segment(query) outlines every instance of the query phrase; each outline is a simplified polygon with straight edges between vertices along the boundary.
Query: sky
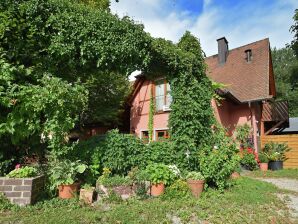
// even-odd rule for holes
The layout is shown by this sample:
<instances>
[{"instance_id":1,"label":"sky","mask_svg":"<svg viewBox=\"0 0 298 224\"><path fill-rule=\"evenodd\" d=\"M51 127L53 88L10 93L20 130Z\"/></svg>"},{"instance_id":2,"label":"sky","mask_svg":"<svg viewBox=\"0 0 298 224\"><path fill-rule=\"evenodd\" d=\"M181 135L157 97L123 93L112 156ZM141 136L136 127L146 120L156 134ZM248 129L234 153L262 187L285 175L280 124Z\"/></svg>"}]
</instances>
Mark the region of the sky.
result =
<instances>
[{"instance_id":1,"label":"sky","mask_svg":"<svg viewBox=\"0 0 298 224\"><path fill-rule=\"evenodd\" d=\"M207 56L209 56L217 53L217 44L216 39L225 36L229 43L229 49L241 46L268 37L270 41L271 47L275 47L279 48L283 47L293 39L293 35L289 31L290 27L293 23L294 10L298 7L298 0L121 0L117 3L112 0L111 7L112 13L116 13L121 17L128 16L145 25L145 31L150 33L154 37L162 37L177 43L186 30L191 31L200 41L203 49Z\"/></svg>"}]
</instances>

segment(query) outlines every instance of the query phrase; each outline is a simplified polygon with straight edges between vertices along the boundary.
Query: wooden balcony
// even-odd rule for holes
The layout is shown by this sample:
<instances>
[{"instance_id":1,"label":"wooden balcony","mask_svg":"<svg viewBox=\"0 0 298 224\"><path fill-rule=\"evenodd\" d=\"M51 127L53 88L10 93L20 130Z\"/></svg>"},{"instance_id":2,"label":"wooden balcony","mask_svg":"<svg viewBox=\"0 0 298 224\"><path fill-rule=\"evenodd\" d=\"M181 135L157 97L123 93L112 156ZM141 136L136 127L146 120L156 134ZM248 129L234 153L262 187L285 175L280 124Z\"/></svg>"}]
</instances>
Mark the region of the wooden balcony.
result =
<instances>
[{"instance_id":1,"label":"wooden balcony","mask_svg":"<svg viewBox=\"0 0 298 224\"><path fill-rule=\"evenodd\" d=\"M288 102L286 101L269 101L262 104L262 116L261 123L262 121L262 126L261 131L262 129L262 135L266 135L271 133L279 129L288 127L289 123Z\"/></svg>"}]
</instances>

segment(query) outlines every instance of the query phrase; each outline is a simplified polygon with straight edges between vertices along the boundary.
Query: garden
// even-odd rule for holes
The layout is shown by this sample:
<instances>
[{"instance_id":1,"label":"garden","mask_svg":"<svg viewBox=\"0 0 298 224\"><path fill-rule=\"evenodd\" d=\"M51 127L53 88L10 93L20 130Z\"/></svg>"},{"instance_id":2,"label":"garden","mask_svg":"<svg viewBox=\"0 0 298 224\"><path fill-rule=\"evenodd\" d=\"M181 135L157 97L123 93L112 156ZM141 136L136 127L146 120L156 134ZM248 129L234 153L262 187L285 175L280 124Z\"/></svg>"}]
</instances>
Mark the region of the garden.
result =
<instances>
[{"instance_id":1,"label":"garden","mask_svg":"<svg viewBox=\"0 0 298 224\"><path fill-rule=\"evenodd\" d=\"M251 134L248 126L237 127L235 138L227 137L226 132L215 120L210 102L212 98L217 98L211 80L207 77L203 51L197 38L186 32L177 44L163 39L151 37L140 24L127 17L121 19L109 12L107 4L96 4L92 1L66 0L5 0L0 2L0 139L1 143L0 160L0 222L45 223L94 223L98 222L115 223L164 223L172 222L192 223L204 222L219 223L266 222L286 223L291 222L287 207L276 195L280 190L270 184L238 175L244 170L267 169L267 161L271 170L281 169L288 147L280 144L268 144L260 154L256 154L248 139ZM125 97L129 95L130 86L127 76L136 69L143 70L147 77L153 79L162 74L169 80L173 99L169 121L171 138L161 142L152 142L149 134L149 143L145 144L135 136L113 129L103 135L97 135L87 139L73 140L71 134L74 130L79 131L92 122L114 126L121 126L120 118L123 114ZM149 131L153 127L149 122Z\"/></svg>"}]
</instances>

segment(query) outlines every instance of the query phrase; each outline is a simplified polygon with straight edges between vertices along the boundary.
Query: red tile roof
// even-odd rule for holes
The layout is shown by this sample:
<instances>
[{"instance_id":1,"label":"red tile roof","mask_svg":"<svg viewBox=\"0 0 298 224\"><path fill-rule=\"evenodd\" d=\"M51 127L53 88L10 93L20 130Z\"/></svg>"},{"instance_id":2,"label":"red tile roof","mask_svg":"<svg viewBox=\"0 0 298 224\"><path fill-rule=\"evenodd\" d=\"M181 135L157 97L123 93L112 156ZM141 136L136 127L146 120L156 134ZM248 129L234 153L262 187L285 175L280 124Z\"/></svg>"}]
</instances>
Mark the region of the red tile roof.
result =
<instances>
[{"instance_id":1,"label":"red tile roof","mask_svg":"<svg viewBox=\"0 0 298 224\"><path fill-rule=\"evenodd\" d=\"M225 89L237 99L241 102L253 101L272 98L269 89L270 59L271 61L269 39L267 38L230 50L225 64L219 64L218 59L218 55L214 55L206 58L205 61L208 65L207 74L213 81L222 83L227 85ZM249 62L246 61L246 55L245 51L250 49L252 53L252 60Z\"/></svg>"}]
</instances>

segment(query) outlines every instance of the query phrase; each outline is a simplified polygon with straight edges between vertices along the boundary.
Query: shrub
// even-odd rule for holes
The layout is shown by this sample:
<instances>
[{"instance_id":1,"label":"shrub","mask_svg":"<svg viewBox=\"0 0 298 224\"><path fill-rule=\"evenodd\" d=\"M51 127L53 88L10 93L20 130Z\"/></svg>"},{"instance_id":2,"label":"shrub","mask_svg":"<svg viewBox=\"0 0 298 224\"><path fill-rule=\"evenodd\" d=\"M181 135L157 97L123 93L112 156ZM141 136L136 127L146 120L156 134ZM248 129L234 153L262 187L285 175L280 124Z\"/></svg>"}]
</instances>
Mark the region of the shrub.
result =
<instances>
[{"instance_id":1,"label":"shrub","mask_svg":"<svg viewBox=\"0 0 298 224\"><path fill-rule=\"evenodd\" d=\"M51 160L50 161L49 168L48 172L51 185L51 190L55 190L59 185L67 185L75 183L78 179L78 174L82 174L86 169L86 165L81 163L78 159L78 161L71 161L66 159L62 160L53 159Z\"/></svg>"},{"instance_id":2,"label":"shrub","mask_svg":"<svg viewBox=\"0 0 298 224\"><path fill-rule=\"evenodd\" d=\"M99 183L107 187L111 187L123 185L127 185L125 186L132 185L133 183L133 182L129 177L125 177L117 175L111 177L110 176L106 177L107 176L101 176L98 180Z\"/></svg>"},{"instance_id":3,"label":"shrub","mask_svg":"<svg viewBox=\"0 0 298 224\"><path fill-rule=\"evenodd\" d=\"M269 160L267 156L264 152L260 152L258 157L261 164L262 163L268 163Z\"/></svg>"},{"instance_id":4,"label":"shrub","mask_svg":"<svg viewBox=\"0 0 298 224\"><path fill-rule=\"evenodd\" d=\"M23 178L34 177L38 175L38 171L37 169L33 167L26 166L24 167L18 168L11 171L11 172L7 174L7 177L14 178Z\"/></svg>"},{"instance_id":5,"label":"shrub","mask_svg":"<svg viewBox=\"0 0 298 224\"><path fill-rule=\"evenodd\" d=\"M148 174L149 180L150 181L154 184L164 183L166 185L172 183L176 177L176 176L167 165L159 163L155 163L153 164L149 164L146 168L146 173Z\"/></svg>"},{"instance_id":6,"label":"shrub","mask_svg":"<svg viewBox=\"0 0 298 224\"><path fill-rule=\"evenodd\" d=\"M272 142L265 144L263 151L267 156L270 162L271 161L284 161L287 159L285 153L291 150L286 143L277 143Z\"/></svg>"},{"instance_id":7,"label":"shrub","mask_svg":"<svg viewBox=\"0 0 298 224\"><path fill-rule=\"evenodd\" d=\"M165 140L166 141L158 142L152 142L148 145L146 145L142 158L147 163L144 165L148 165L150 163L161 163L166 164L166 165L179 163L177 160L177 158L173 143L173 142Z\"/></svg>"},{"instance_id":8,"label":"shrub","mask_svg":"<svg viewBox=\"0 0 298 224\"><path fill-rule=\"evenodd\" d=\"M195 180L203 180L205 179L201 172L197 172L193 171L191 172L189 172L186 177L186 179Z\"/></svg>"},{"instance_id":9,"label":"shrub","mask_svg":"<svg viewBox=\"0 0 298 224\"><path fill-rule=\"evenodd\" d=\"M3 211L10 210L14 208L17 208L17 205L15 205L11 204L9 200L6 198L2 192L0 192L0 212Z\"/></svg>"},{"instance_id":10,"label":"shrub","mask_svg":"<svg viewBox=\"0 0 298 224\"><path fill-rule=\"evenodd\" d=\"M255 155L252 153L244 152L246 153L243 153L242 157L240 162L242 166L249 170L256 170L258 167L258 163L255 158Z\"/></svg>"},{"instance_id":11,"label":"shrub","mask_svg":"<svg viewBox=\"0 0 298 224\"><path fill-rule=\"evenodd\" d=\"M180 179L178 179L171 185L165 189L165 194L162 195L161 198L164 199L184 198L186 198L190 196L190 190L188 186L187 182Z\"/></svg>"},{"instance_id":12,"label":"shrub","mask_svg":"<svg viewBox=\"0 0 298 224\"><path fill-rule=\"evenodd\" d=\"M144 145L141 140L132 135L128 134L122 134L118 132L120 131L116 129L108 132L106 136L104 147L104 154L102 158L103 164L105 167L109 167L113 172L113 173L121 175L126 175L130 171L132 167L144 166L145 161L142 153L143 153L144 149Z\"/></svg>"},{"instance_id":13,"label":"shrub","mask_svg":"<svg viewBox=\"0 0 298 224\"><path fill-rule=\"evenodd\" d=\"M219 127L219 128L214 130L214 134L210 138L211 146L206 146L202 147L199 153L199 169L205 178L207 186L214 186L222 190L229 185L229 181L231 173L239 166L239 162L240 158L237 154L239 151L234 143L231 138L226 136L224 128Z\"/></svg>"}]
</instances>

